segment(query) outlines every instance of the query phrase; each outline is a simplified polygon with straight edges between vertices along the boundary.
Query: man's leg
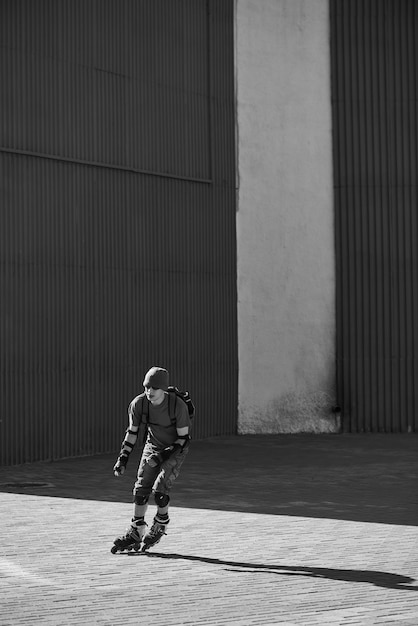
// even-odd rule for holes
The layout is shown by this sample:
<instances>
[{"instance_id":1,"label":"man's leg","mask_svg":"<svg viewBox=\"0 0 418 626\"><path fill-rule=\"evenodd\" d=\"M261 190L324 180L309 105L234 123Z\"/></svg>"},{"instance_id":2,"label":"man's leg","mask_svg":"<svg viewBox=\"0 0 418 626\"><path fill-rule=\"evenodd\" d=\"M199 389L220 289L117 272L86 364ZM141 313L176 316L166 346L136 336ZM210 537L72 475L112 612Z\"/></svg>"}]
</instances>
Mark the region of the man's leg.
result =
<instances>
[{"instance_id":1,"label":"man's leg","mask_svg":"<svg viewBox=\"0 0 418 626\"><path fill-rule=\"evenodd\" d=\"M145 523L144 520L148 506L148 502L152 489L154 483L159 472L159 467L151 467L148 462L149 457L153 454L153 450L151 446L145 446L141 458L138 468L136 480L133 491L133 497L134 509L132 522L140 525Z\"/></svg>"},{"instance_id":2,"label":"man's leg","mask_svg":"<svg viewBox=\"0 0 418 626\"><path fill-rule=\"evenodd\" d=\"M152 468L147 461L149 457L153 452L152 447L145 445L138 468L137 477L133 491L133 497L134 509L130 527L127 530L125 535L119 537L114 540L114 545L111 550L113 553L125 550L139 549L146 532L146 524L144 519L150 493L159 471L159 468Z\"/></svg>"},{"instance_id":3,"label":"man's leg","mask_svg":"<svg viewBox=\"0 0 418 626\"><path fill-rule=\"evenodd\" d=\"M157 512L155 518L156 521L163 524L168 524L169 520L169 516L168 514L170 498L168 494L160 492L161 491L156 491L154 495L155 499L155 502L157 506Z\"/></svg>"},{"instance_id":4,"label":"man's leg","mask_svg":"<svg viewBox=\"0 0 418 626\"><path fill-rule=\"evenodd\" d=\"M144 550L159 542L161 538L165 533L166 527L169 522L169 506L170 498L169 493L180 472L180 469L188 453L188 446L186 443L186 447L176 453L164 462L153 486L155 501L157 506L157 510L152 527L144 538Z\"/></svg>"}]
</instances>

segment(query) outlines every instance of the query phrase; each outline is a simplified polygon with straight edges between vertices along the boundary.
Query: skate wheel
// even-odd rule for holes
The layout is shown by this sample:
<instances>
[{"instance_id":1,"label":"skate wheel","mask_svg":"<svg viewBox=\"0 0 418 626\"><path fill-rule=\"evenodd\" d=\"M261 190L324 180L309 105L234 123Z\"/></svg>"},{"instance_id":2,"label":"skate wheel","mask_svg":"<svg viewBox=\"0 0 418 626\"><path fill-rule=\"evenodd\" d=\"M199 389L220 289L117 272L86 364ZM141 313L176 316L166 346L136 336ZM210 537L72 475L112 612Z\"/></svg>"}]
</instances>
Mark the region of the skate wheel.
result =
<instances>
[{"instance_id":1,"label":"skate wheel","mask_svg":"<svg viewBox=\"0 0 418 626\"><path fill-rule=\"evenodd\" d=\"M140 545L136 545L135 547L134 545L134 551L136 552L140 551Z\"/></svg>"},{"instance_id":2,"label":"skate wheel","mask_svg":"<svg viewBox=\"0 0 418 626\"><path fill-rule=\"evenodd\" d=\"M114 546L116 545L112 546L111 551L112 554L116 554L118 550L116 546Z\"/></svg>"}]
</instances>

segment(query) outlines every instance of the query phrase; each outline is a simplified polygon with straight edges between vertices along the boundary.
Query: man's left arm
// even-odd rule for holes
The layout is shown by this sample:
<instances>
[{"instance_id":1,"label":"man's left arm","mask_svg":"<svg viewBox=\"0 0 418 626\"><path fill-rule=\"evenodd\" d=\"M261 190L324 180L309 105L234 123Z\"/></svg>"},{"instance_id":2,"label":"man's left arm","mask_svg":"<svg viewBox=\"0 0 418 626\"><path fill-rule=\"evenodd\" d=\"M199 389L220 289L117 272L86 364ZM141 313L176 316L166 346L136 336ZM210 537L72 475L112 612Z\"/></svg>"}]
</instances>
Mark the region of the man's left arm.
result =
<instances>
[{"instance_id":1,"label":"man's left arm","mask_svg":"<svg viewBox=\"0 0 418 626\"><path fill-rule=\"evenodd\" d=\"M177 427L177 435L178 435L177 439L174 443L174 445L180 445L182 448L190 439L189 432L189 428L190 427L186 426L184 427L180 427L182 428Z\"/></svg>"}]
</instances>

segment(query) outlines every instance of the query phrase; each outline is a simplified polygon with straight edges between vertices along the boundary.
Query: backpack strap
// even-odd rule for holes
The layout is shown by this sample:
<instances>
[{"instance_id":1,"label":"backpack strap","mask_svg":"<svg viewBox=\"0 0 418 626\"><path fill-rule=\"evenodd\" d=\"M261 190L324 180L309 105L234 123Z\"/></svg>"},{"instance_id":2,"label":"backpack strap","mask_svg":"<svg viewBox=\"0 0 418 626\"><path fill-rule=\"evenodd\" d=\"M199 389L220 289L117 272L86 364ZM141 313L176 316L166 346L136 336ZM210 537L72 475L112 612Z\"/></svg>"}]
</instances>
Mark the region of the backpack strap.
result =
<instances>
[{"instance_id":1,"label":"backpack strap","mask_svg":"<svg viewBox=\"0 0 418 626\"><path fill-rule=\"evenodd\" d=\"M169 410L169 414L172 425L176 425L176 415L175 415L177 403L177 395L173 392L169 392L168 395Z\"/></svg>"},{"instance_id":2,"label":"backpack strap","mask_svg":"<svg viewBox=\"0 0 418 626\"><path fill-rule=\"evenodd\" d=\"M144 394L141 399L141 404L139 413L140 417L139 431L142 440L141 443L144 447L147 437L148 433L149 413L149 403Z\"/></svg>"},{"instance_id":3,"label":"backpack strap","mask_svg":"<svg viewBox=\"0 0 418 626\"><path fill-rule=\"evenodd\" d=\"M141 408L140 412L141 418L141 423L148 424L149 422L149 402L147 398L146 399L145 394L144 394L141 399Z\"/></svg>"}]
</instances>

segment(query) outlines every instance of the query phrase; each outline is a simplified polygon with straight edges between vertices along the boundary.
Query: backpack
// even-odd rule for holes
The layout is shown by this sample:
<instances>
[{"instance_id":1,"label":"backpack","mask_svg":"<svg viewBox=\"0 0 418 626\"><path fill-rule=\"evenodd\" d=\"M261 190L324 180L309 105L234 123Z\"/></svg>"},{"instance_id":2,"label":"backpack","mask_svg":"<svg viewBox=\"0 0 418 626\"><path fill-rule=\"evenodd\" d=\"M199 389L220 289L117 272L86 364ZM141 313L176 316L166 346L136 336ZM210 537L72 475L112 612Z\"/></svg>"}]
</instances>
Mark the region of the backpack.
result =
<instances>
[{"instance_id":1,"label":"backpack","mask_svg":"<svg viewBox=\"0 0 418 626\"><path fill-rule=\"evenodd\" d=\"M188 392L179 390L176 386L169 386L167 390L169 398L169 413L170 419L173 425L176 425L175 411L178 399L179 399L185 403L188 410L189 417L191 421L195 416L195 406ZM144 394L142 398L142 408L141 410L142 422L148 424L149 420L149 402Z\"/></svg>"}]
</instances>

